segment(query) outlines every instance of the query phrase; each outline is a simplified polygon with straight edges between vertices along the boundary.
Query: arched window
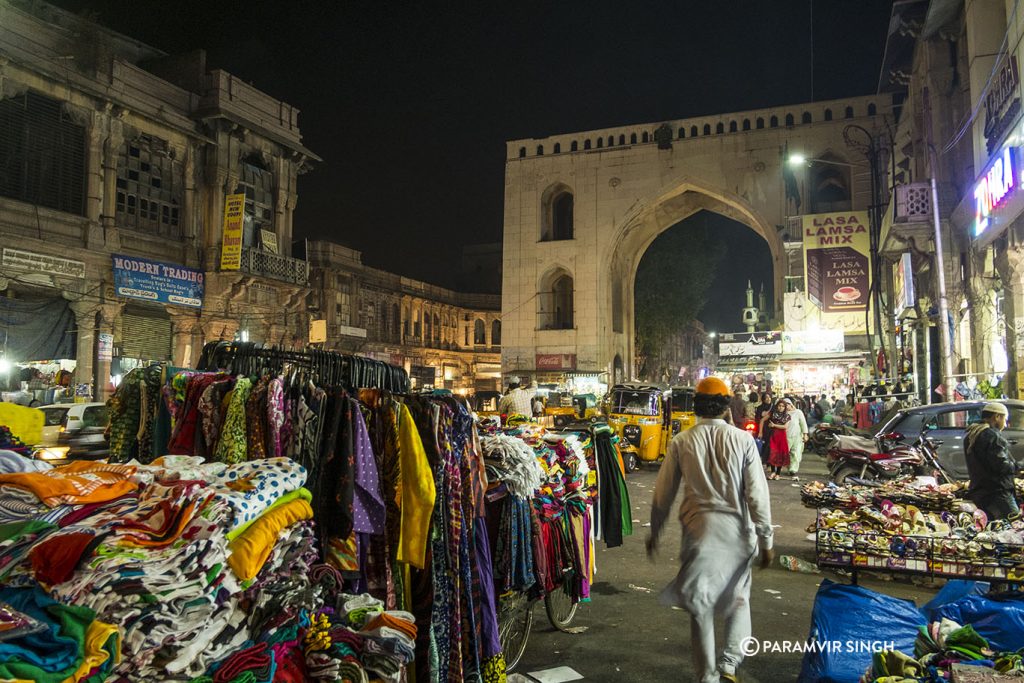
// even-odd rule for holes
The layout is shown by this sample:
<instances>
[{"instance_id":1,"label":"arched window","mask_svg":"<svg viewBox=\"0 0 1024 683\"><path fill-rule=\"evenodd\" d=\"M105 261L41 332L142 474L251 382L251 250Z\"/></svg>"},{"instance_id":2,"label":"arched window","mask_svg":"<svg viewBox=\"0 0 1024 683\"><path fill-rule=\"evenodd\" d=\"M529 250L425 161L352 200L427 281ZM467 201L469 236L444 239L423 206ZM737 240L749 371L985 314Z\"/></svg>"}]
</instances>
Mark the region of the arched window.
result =
<instances>
[{"instance_id":1,"label":"arched window","mask_svg":"<svg viewBox=\"0 0 1024 683\"><path fill-rule=\"evenodd\" d=\"M747 131L751 130L751 123L749 119L744 119L743 122L742 126L742 130Z\"/></svg>"},{"instance_id":2,"label":"arched window","mask_svg":"<svg viewBox=\"0 0 1024 683\"><path fill-rule=\"evenodd\" d=\"M414 339L421 339L422 334L421 317L421 313L420 308L416 307L413 312L413 335Z\"/></svg>"},{"instance_id":3,"label":"arched window","mask_svg":"<svg viewBox=\"0 0 1024 683\"><path fill-rule=\"evenodd\" d=\"M737 132L738 129L736 121L730 121L729 128L729 132L732 133Z\"/></svg>"},{"instance_id":4,"label":"arched window","mask_svg":"<svg viewBox=\"0 0 1024 683\"><path fill-rule=\"evenodd\" d=\"M544 149L543 145L538 145L537 148L537 155L539 156L544 154Z\"/></svg>"},{"instance_id":5,"label":"arched window","mask_svg":"<svg viewBox=\"0 0 1024 683\"><path fill-rule=\"evenodd\" d=\"M763 129L765 126L765 122L763 117L758 117L755 123L756 129Z\"/></svg>"},{"instance_id":6,"label":"arched window","mask_svg":"<svg viewBox=\"0 0 1024 683\"><path fill-rule=\"evenodd\" d=\"M538 329L572 329L574 325L574 312L573 308L574 288L572 276L565 269L558 268L548 274L541 282L537 298L538 304Z\"/></svg>"},{"instance_id":7,"label":"arched window","mask_svg":"<svg viewBox=\"0 0 1024 683\"><path fill-rule=\"evenodd\" d=\"M625 145L626 143L626 139L624 134L623 134L619 136L619 145Z\"/></svg>"},{"instance_id":8,"label":"arched window","mask_svg":"<svg viewBox=\"0 0 1024 683\"><path fill-rule=\"evenodd\" d=\"M397 303L392 305L391 313L392 317L392 333L397 341L400 336L401 326L401 319L399 306Z\"/></svg>"},{"instance_id":9,"label":"arched window","mask_svg":"<svg viewBox=\"0 0 1024 683\"><path fill-rule=\"evenodd\" d=\"M435 343L439 343L441 339L441 330L440 319L436 312L433 316L433 339Z\"/></svg>"},{"instance_id":10,"label":"arched window","mask_svg":"<svg viewBox=\"0 0 1024 683\"><path fill-rule=\"evenodd\" d=\"M410 315L408 307L404 307L403 310L403 320L402 329L404 337L410 337Z\"/></svg>"},{"instance_id":11,"label":"arched window","mask_svg":"<svg viewBox=\"0 0 1024 683\"><path fill-rule=\"evenodd\" d=\"M591 148L591 141L587 138L584 142L584 150L590 150Z\"/></svg>"},{"instance_id":12,"label":"arched window","mask_svg":"<svg viewBox=\"0 0 1024 683\"><path fill-rule=\"evenodd\" d=\"M574 237L574 197L570 188L564 184L558 183L548 188L542 196L541 217L541 241L568 240Z\"/></svg>"},{"instance_id":13,"label":"arched window","mask_svg":"<svg viewBox=\"0 0 1024 683\"><path fill-rule=\"evenodd\" d=\"M486 329L484 321L481 319L476 319L474 323L474 336L473 340L474 344L478 346L486 344Z\"/></svg>"},{"instance_id":14,"label":"arched window","mask_svg":"<svg viewBox=\"0 0 1024 683\"><path fill-rule=\"evenodd\" d=\"M703 135L707 136L711 135L711 128L710 124L705 124L703 128Z\"/></svg>"},{"instance_id":15,"label":"arched window","mask_svg":"<svg viewBox=\"0 0 1024 683\"><path fill-rule=\"evenodd\" d=\"M470 344L470 327L467 325L464 329L464 346L468 347Z\"/></svg>"},{"instance_id":16,"label":"arched window","mask_svg":"<svg viewBox=\"0 0 1024 683\"><path fill-rule=\"evenodd\" d=\"M527 151L525 147L521 147L519 150L519 158L525 158L527 153Z\"/></svg>"},{"instance_id":17,"label":"arched window","mask_svg":"<svg viewBox=\"0 0 1024 683\"><path fill-rule=\"evenodd\" d=\"M720 122L716 126L716 134L724 134L725 129L724 128L724 124Z\"/></svg>"},{"instance_id":18,"label":"arched window","mask_svg":"<svg viewBox=\"0 0 1024 683\"><path fill-rule=\"evenodd\" d=\"M647 132L643 132L642 135L642 143L648 143L649 141L649 135Z\"/></svg>"},{"instance_id":19,"label":"arched window","mask_svg":"<svg viewBox=\"0 0 1024 683\"><path fill-rule=\"evenodd\" d=\"M808 124L812 123L812 116L810 112L805 111L802 115L802 124Z\"/></svg>"},{"instance_id":20,"label":"arched window","mask_svg":"<svg viewBox=\"0 0 1024 683\"><path fill-rule=\"evenodd\" d=\"M429 345L432 339L432 334L433 330L432 319L430 313L426 313L424 317L424 340L425 344Z\"/></svg>"},{"instance_id":21,"label":"arched window","mask_svg":"<svg viewBox=\"0 0 1024 683\"><path fill-rule=\"evenodd\" d=\"M778 127L779 123L778 117L775 115L771 115L769 124L771 128L774 128Z\"/></svg>"},{"instance_id":22,"label":"arched window","mask_svg":"<svg viewBox=\"0 0 1024 683\"><path fill-rule=\"evenodd\" d=\"M499 346L501 343L501 320L495 320L492 322L491 333L491 346Z\"/></svg>"},{"instance_id":23,"label":"arched window","mask_svg":"<svg viewBox=\"0 0 1024 683\"><path fill-rule=\"evenodd\" d=\"M614 136L609 135L607 141L607 146L610 147L614 146Z\"/></svg>"},{"instance_id":24,"label":"arched window","mask_svg":"<svg viewBox=\"0 0 1024 683\"><path fill-rule=\"evenodd\" d=\"M852 106L847 106L845 109L845 113L844 115L846 119L849 119L854 117L854 110Z\"/></svg>"},{"instance_id":25,"label":"arched window","mask_svg":"<svg viewBox=\"0 0 1024 683\"><path fill-rule=\"evenodd\" d=\"M598 136L597 141L597 148L603 148L603 138Z\"/></svg>"},{"instance_id":26,"label":"arched window","mask_svg":"<svg viewBox=\"0 0 1024 683\"><path fill-rule=\"evenodd\" d=\"M680 139L684 139L685 137L685 127L681 127L678 129L677 138Z\"/></svg>"},{"instance_id":27,"label":"arched window","mask_svg":"<svg viewBox=\"0 0 1024 683\"><path fill-rule=\"evenodd\" d=\"M791 113L786 115L785 122L786 127L790 127L794 125L795 121L793 114L792 115Z\"/></svg>"},{"instance_id":28,"label":"arched window","mask_svg":"<svg viewBox=\"0 0 1024 683\"><path fill-rule=\"evenodd\" d=\"M637 144L637 137L636 133L632 133L630 137L630 144Z\"/></svg>"},{"instance_id":29,"label":"arched window","mask_svg":"<svg viewBox=\"0 0 1024 683\"><path fill-rule=\"evenodd\" d=\"M553 153L557 154L561 153L561 147L560 143L554 143Z\"/></svg>"},{"instance_id":30,"label":"arched window","mask_svg":"<svg viewBox=\"0 0 1024 683\"><path fill-rule=\"evenodd\" d=\"M813 163L809 172L810 189L810 210L814 213L825 213L852 210L850 186L850 169L845 160L830 152L826 152L820 156L821 161L830 163Z\"/></svg>"},{"instance_id":31,"label":"arched window","mask_svg":"<svg viewBox=\"0 0 1024 683\"><path fill-rule=\"evenodd\" d=\"M871 102L868 106L868 115L871 116L875 116L877 112L876 104L872 103Z\"/></svg>"},{"instance_id":32,"label":"arched window","mask_svg":"<svg viewBox=\"0 0 1024 683\"><path fill-rule=\"evenodd\" d=\"M698 127L696 126L691 126L690 133L690 137L697 137L698 135Z\"/></svg>"},{"instance_id":33,"label":"arched window","mask_svg":"<svg viewBox=\"0 0 1024 683\"><path fill-rule=\"evenodd\" d=\"M571 142L570 149L573 153L574 152L578 151L578 142L574 140Z\"/></svg>"},{"instance_id":34,"label":"arched window","mask_svg":"<svg viewBox=\"0 0 1024 683\"><path fill-rule=\"evenodd\" d=\"M831 109L830 108L826 108L824 112L824 119L825 121L829 121L833 120L833 114Z\"/></svg>"}]
</instances>

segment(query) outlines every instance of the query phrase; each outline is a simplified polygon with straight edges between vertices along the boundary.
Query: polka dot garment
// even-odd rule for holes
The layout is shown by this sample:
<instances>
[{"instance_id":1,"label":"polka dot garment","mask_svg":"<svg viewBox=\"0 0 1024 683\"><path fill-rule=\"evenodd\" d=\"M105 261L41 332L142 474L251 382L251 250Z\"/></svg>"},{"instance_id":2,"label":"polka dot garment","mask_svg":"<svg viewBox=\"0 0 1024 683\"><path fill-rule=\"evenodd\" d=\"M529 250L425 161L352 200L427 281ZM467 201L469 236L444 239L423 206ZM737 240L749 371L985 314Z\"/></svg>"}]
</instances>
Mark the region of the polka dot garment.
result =
<instances>
[{"instance_id":1,"label":"polka dot garment","mask_svg":"<svg viewBox=\"0 0 1024 683\"><path fill-rule=\"evenodd\" d=\"M287 458L270 458L245 462L230 466L218 477L212 480L211 484L216 490L216 499L224 501L235 510L234 528L257 518L282 495L299 488L305 484L307 472L304 467Z\"/></svg>"}]
</instances>

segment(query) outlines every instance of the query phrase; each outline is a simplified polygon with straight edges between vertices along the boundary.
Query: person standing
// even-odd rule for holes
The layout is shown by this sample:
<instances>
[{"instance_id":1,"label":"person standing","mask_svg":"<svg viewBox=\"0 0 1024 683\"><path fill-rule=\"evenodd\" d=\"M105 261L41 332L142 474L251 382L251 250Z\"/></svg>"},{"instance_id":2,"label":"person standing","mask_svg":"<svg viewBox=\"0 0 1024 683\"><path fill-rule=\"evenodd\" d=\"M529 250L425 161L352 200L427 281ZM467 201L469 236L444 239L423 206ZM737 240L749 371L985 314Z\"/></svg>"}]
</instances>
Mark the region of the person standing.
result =
<instances>
[{"instance_id":1,"label":"person standing","mask_svg":"<svg viewBox=\"0 0 1024 683\"><path fill-rule=\"evenodd\" d=\"M743 658L742 643L752 635L749 603L752 563L760 548L761 567L769 567L774 557L770 504L767 484L753 438L742 430L728 425L724 418L729 412L729 389L722 381L710 376L698 384L693 402L698 424L673 438L658 475L653 498L650 536L647 541L647 555L653 559L662 529L670 514L679 488L684 490L678 517L682 526L682 544L679 573L660 595L660 602L690 612L692 657L699 683L736 682L736 670ZM721 651L716 648L715 633L716 618L724 627L725 644Z\"/></svg>"},{"instance_id":2,"label":"person standing","mask_svg":"<svg viewBox=\"0 0 1024 683\"><path fill-rule=\"evenodd\" d=\"M768 464L772 472L766 477L770 480L778 480L783 467L789 467L789 445L787 435L788 426L791 419L787 409L787 405L784 399L779 399L774 405L771 411L766 413L762 419L761 433L767 437L768 451Z\"/></svg>"},{"instance_id":3,"label":"person standing","mask_svg":"<svg viewBox=\"0 0 1024 683\"><path fill-rule=\"evenodd\" d=\"M521 387L521 380L517 375L509 378L509 390L502 399L499 406L499 413L506 415L513 415L532 416L533 411L532 400L537 392L537 385L535 379L528 388Z\"/></svg>"},{"instance_id":4,"label":"person standing","mask_svg":"<svg viewBox=\"0 0 1024 683\"><path fill-rule=\"evenodd\" d=\"M968 426L964 439L964 447L970 482L966 497L985 512L990 520L1004 519L1021 512L1015 496L1014 475L1018 467L1010 455L1009 444L1001 433L1007 427L1008 409L1004 404L992 402L982 408L981 422Z\"/></svg>"},{"instance_id":5,"label":"person standing","mask_svg":"<svg viewBox=\"0 0 1024 683\"><path fill-rule=\"evenodd\" d=\"M789 469L786 474L796 480L802 458L803 450L809 434L809 427L803 411L795 406L792 402L786 399L787 409L790 419L787 425L786 434L789 447Z\"/></svg>"},{"instance_id":6,"label":"person standing","mask_svg":"<svg viewBox=\"0 0 1024 683\"><path fill-rule=\"evenodd\" d=\"M732 424L736 426L742 426L744 420L746 416L747 408L747 404L746 399L743 393L737 392L732 396L729 405L732 417Z\"/></svg>"}]
</instances>

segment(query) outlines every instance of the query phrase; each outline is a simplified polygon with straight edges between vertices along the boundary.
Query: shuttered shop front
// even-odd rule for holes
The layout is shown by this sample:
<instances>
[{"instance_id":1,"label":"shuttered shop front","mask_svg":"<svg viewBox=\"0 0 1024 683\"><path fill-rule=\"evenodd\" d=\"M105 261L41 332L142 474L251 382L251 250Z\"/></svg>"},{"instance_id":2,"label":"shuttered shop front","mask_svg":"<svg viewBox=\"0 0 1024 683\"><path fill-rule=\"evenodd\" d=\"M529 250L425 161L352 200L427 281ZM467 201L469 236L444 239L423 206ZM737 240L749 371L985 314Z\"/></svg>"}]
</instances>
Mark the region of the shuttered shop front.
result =
<instances>
[{"instance_id":1,"label":"shuttered shop front","mask_svg":"<svg viewBox=\"0 0 1024 683\"><path fill-rule=\"evenodd\" d=\"M121 357L155 361L171 360L171 320L166 315L160 316L158 312L131 310L126 309L122 316Z\"/></svg>"}]
</instances>

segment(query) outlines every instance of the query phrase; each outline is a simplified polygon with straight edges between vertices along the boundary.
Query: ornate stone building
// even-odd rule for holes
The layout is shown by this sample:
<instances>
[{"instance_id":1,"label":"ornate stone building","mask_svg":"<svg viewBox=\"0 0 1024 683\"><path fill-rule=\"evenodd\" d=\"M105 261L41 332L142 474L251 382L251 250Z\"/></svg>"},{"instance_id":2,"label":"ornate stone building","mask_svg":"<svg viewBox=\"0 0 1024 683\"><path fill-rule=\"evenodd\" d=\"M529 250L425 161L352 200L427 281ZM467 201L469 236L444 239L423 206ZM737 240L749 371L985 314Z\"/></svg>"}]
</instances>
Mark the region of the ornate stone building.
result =
<instances>
[{"instance_id":1,"label":"ornate stone building","mask_svg":"<svg viewBox=\"0 0 1024 683\"><path fill-rule=\"evenodd\" d=\"M57 332L75 336L71 356L77 363L76 382L95 385L97 399L105 395L112 376L150 360L190 366L205 341L246 336L252 340L288 344L306 336L307 263L291 256L298 177L318 158L302 145L297 110L220 70L207 68L203 52L172 56L38 0L0 0L0 245L4 250L0 269L0 303L69 306L73 314L71 328ZM234 271L219 268L226 194L245 194L240 262ZM1 347L0 355L13 362L39 361L32 348Z\"/></svg>"},{"instance_id":2,"label":"ornate stone building","mask_svg":"<svg viewBox=\"0 0 1024 683\"><path fill-rule=\"evenodd\" d=\"M463 393L499 389L501 329L499 295L460 293L364 265L360 252L329 241L311 241L308 245L308 257L311 268L310 315L327 323L327 347L333 350L364 355L405 367L417 387L445 388Z\"/></svg>"}]
</instances>

